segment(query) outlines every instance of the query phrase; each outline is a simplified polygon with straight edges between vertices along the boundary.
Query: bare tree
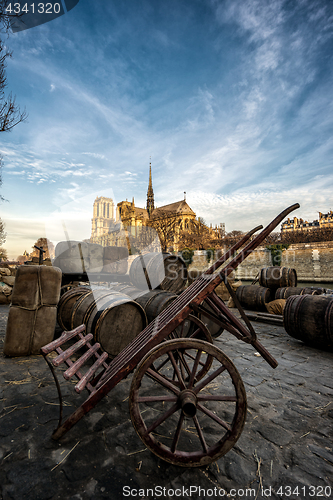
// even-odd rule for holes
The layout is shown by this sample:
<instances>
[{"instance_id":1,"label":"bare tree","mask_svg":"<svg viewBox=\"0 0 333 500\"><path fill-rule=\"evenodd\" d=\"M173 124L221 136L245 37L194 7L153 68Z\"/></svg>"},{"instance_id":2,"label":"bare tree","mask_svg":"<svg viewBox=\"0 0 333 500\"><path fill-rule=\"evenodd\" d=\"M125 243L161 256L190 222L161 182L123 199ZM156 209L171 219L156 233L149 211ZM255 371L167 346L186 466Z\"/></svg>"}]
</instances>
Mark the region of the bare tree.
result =
<instances>
[{"instance_id":1,"label":"bare tree","mask_svg":"<svg viewBox=\"0 0 333 500\"><path fill-rule=\"evenodd\" d=\"M197 221L196 219L189 222L189 227L181 232L179 239L179 245L180 249L185 248L195 248L199 250L203 250L212 247L212 236L207 225L202 217L198 217Z\"/></svg>"},{"instance_id":2,"label":"bare tree","mask_svg":"<svg viewBox=\"0 0 333 500\"><path fill-rule=\"evenodd\" d=\"M0 219L0 259L7 259L7 253L5 249L1 246L5 243L6 239L5 225L1 218Z\"/></svg>"},{"instance_id":3,"label":"bare tree","mask_svg":"<svg viewBox=\"0 0 333 500\"><path fill-rule=\"evenodd\" d=\"M285 231L281 232L281 242L286 244L301 243L321 242L328 241L333 241L333 227L325 227L313 229L302 229L291 231Z\"/></svg>"},{"instance_id":4,"label":"bare tree","mask_svg":"<svg viewBox=\"0 0 333 500\"><path fill-rule=\"evenodd\" d=\"M6 94L7 81L6 70L6 60L11 57L12 53L7 49L2 39L0 39L0 132L9 131L19 123L25 120L27 117L26 111L21 112L16 103L15 96L10 92ZM8 15L6 11L7 3L5 0L0 0L0 33L9 35L11 24L18 15ZM0 186L2 185L1 170L3 165L1 155L0 157ZM0 194L0 201L4 199Z\"/></svg>"},{"instance_id":5,"label":"bare tree","mask_svg":"<svg viewBox=\"0 0 333 500\"><path fill-rule=\"evenodd\" d=\"M149 226L153 228L157 231L160 241L162 251L167 251L169 247L173 247L177 244L179 236L180 226L182 221L181 217L174 213L166 211L159 209L158 212L154 211L152 215L147 224Z\"/></svg>"}]
</instances>

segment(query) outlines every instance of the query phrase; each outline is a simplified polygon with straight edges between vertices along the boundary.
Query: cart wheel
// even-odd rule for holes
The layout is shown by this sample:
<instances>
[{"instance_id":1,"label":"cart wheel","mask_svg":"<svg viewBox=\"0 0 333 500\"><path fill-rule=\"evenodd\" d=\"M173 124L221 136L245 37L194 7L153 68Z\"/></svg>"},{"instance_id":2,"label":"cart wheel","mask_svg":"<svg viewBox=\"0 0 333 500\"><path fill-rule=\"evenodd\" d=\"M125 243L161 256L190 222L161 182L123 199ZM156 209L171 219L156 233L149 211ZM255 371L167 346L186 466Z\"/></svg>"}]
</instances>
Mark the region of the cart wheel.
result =
<instances>
[{"instance_id":1,"label":"cart wheel","mask_svg":"<svg viewBox=\"0 0 333 500\"><path fill-rule=\"evenodd\" d=\"M211 343L213 342L211 334L209 330L202 320L191 314L170 334L169 333L168 339L170 340L178 338L194 338L207 341Z\"/></svg>"},{"instance_id":2,"label":"cart wheel","mask_svg":"<svg viewBox=\"0 0 333 500\"><path fill-rule=\"evenodd\" d=\"M170 340L181 338L204 340L208 342L213 343L211 335L208 329L201 320L193 315L189 315L174 331L170 333L167 339ZM189 353L184 357L184 350L178 350L175 354L175 361L183 376L184 380L188 380L190 370L186 358L193 356ZM213 356L208 356L203 360L199 360L199 368L196 373L195 378L198 381L207 373L210 368L213 361ZM176 384L180 385L174 367L169 367L169 372L163 374ZM168 361L168 357L164 357L164 359L152 365L152 369L159 371Z\"/></svg>"},{"instance_id":3,"label":"cart wheel","mask_svg":"<svg viewBox=\"0 0 333 500\"><path fill-rule=\"evenodd\" d=\"M139 364L134 375L130 392L130 413L134 428L146 446L159 457L175 465L191 467L207 465L221 457L233 447L242 432L246 415L246 394L242 380L237 370L229 358L219 349L209 342L193 339L177 339L164 342L151 350ZM196 373L200 368L200 361L210 357L214 360L209 370L201 380L197 380ZM185 380L175 360L182 355L186 360L191 374ZM167 375L170 370L175 370L177 377L177 383ZM160 363L167 360L157 373L153 364Z\"/></svg>"}]
</instances>

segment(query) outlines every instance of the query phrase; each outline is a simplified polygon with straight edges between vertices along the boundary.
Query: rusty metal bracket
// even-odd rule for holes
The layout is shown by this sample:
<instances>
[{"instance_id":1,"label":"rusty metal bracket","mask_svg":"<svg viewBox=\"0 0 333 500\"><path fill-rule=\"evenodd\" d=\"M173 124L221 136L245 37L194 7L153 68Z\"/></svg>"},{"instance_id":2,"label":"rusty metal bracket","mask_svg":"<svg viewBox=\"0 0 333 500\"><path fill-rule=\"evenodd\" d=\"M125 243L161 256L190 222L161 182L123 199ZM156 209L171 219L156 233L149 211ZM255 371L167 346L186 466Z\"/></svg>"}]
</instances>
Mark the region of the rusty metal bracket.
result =
<instances>
[{"instance_id":1,"label":"rusty metal bracket","mask_svg":"<svg viewBox=\"0 0 333 500\"><path fill-rule=\"evenodd\" d=\"M63 403L61 390L58 378L57 377L55 370L52 364L48 358L46 354L42 353L44 358L48 365L50 369L54 379L56 386L58 394L59 404L59 417L58 424L54 432L60 427L62 423L63 413Z\"/></svg>"}]
</instances>

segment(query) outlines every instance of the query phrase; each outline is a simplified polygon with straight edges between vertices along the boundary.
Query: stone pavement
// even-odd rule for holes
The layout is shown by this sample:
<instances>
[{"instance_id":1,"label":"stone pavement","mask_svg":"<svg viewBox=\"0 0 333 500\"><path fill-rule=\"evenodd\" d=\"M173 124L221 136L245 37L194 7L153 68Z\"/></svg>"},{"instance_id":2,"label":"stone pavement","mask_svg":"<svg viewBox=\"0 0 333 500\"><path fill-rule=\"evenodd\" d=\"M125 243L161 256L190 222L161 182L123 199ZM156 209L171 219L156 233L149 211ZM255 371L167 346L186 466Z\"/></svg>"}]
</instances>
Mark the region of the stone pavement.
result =
<instances>
[{"instance_id":1,"label":"stone pavement","mask_svg":"<svg viewBox=\"0 0 333 500\"><path fill-rule=\"evenodd\" d=\"M274 371L250 346L225 333L213 342L233 360L241 375L247 391L248 405L247 421L241 436L233 449L215 463L203 468L184 468L174 466L161 460L146 449L134 429L129 417L128 400L131 377L123 381L69 432L57 443L50 438L57 421L58 406L56 389L51 374L42 357L3 358L2 349L9 306L0 306L0 498L20 500L110 499L139 498L145 499L162 498L233 498L312 499L333 498L333 384L332 371L333 353L311 348L288 336L283 328L259 323L253 323L259 339L280 364ZM65 381L62 385L65 400L71 411L80 401L71 384Z\"/></svg>"}]
</instances>

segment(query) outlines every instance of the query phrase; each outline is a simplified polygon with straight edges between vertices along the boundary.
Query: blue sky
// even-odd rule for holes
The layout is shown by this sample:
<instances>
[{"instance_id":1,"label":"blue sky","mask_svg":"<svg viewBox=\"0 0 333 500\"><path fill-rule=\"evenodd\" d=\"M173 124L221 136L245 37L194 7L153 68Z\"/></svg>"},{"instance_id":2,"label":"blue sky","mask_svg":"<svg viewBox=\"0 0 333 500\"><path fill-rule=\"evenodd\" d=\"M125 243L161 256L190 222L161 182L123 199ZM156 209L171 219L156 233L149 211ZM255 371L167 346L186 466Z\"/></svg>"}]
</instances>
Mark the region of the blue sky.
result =
<instances>
[{"instance_id":1,"label":"blue sky","mask_svg":"<svg viewBox=\"0 0 333 500\"><path fill-rule=\"evenodd\" d=\"M30 248L38 237L46 235L54 240L61 239L61 227L70 227L70 237L89 238L93 201L97 195L113 196L115 203L134 196L137 206L145 206L150 156L152 164L155 201L158 206L182 199L185 190L190 207L208 223L225 222L227 231L248 229L259 223L267 223L286 206L299 202L302 207L293 214L310 221L333 208L333 105L333 2L321 0L220 0L80 0L79 4L66 15L40 26L10 35L6 42L14 54L7 67L8 84L21 108L26 108L30 118L9 132L1 134L1 149L4 159L2 194L8 201L1 204L1 216L6 223L7 241L5 245L11 258Z\"/></svg>"}]
</instances>

